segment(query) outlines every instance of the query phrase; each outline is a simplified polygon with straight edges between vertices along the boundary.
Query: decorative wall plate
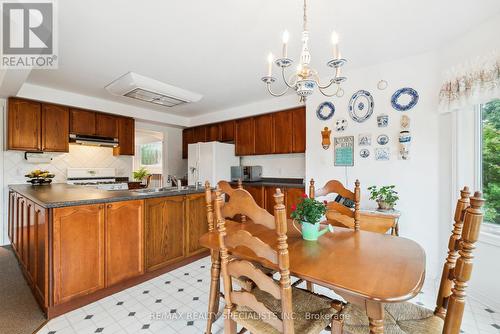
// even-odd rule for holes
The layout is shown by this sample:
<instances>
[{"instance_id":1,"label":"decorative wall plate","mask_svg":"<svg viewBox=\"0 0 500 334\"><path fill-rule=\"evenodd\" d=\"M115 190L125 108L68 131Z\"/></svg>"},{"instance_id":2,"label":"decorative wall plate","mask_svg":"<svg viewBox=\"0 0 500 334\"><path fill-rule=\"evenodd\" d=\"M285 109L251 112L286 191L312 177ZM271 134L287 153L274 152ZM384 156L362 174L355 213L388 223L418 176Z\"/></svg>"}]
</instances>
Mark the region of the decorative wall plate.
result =
<instances>
[{"instance_id":1,"label":"decorative wall plate","mask_svg":"<svg viewBox=\"0 0 500 334\"><path fill-rule=\"evenodd\" d=\"M401 116L400 124L402 129L407 130L410 128L410 117L407 115L405 114Z\"/></svg>"},{"instance_id":2,"label":"decorative wall plate","mask_svg":"<svg viewBox=\"0 0 500 334\"><path fill-rule=\"evenodd\" d=\"M344 132L347 127L348 123L346 119L344 118L339 118L341 119L337 119L335 124L337 133L338 132Z\"/></svg>"},{"instance_id":3,"label":"decorative wall plate","mask_svg":"<svg viewBox=\"0 0 500 334\"><path fill-rule=\"evenodd\" d=\"M361 146L370 146L371 144L371 134L359 134L358 137L358 145Z\"/></svg>"},{"instance_id":4,"label":"decorative wall plate","mask_svg":"<svg viewBox=\"0 0 500 334\"><path fill-rule=\"evenodd\" d=\"M367 149L361 149L359 153L360 157L365 158L369 157L370 153L371 152Z\"/></svg>"},{"instance_id":5,"label":"decorative wall plate","mask_svg":"<svg viewBox=\"0 0 500 334\"><path fill-rule=\"evenodd\" d=\"M377 143L380 145L386 145L389 141L389 137L387 135L383 134L377 137Z\"/></svg>"},{"instance_id":6,"label":"decorative wall plate","mask_svg":"<svg viewBox=\"0 0 500 334\"><path fill-rule=\"evenodd\" d=\"M316 114L318 118L319 119L324 121L328 120L332 118L335 112L335 106L330 102L327 101L322 103L317 107Z\"/></svg>"},{"instance_id":7,"label":"decorative wall plate","mask_svg":"<svg viewBox=\"0 0 500 334\"><path fill-rule=\"evenodd\" d=\"M374 107L374 102L373 97L368 91L362 90L357 91L359 92L354 93L350 100L348 109L350 115L353 120L360 123L368 119L372 115Z\"/></svg>"},{"instance_id":8,"label":"decorative wall plate","mask_svg":"<svg viewBox=\"0 0 500 334\"><path fill-rule=\"evenodd\" d=\"M375 160L380 161L386 161L390 160L390 150L391 149L383 147L385 148L375 148Z\"/></svg>"},{"instance_id":9,"label":"decorative wall plate","mask_svg":"<svg viewBox=\"0 0 500 334\"><path fill-rule=\"evenodd\" d=\"M413 108L418 102L419 98L419 94L412 88L406 87L398 90L392 95L391 99L391 103L393 108L398 111L407 111Z\"/></svg>"},{"instance_id":10,"label":"decorative wall plate","mask_svg":"<svg viewBox=\"0 0 500 334\"><path fill-rule=\"evenodd\" d=\"M377 123L378 127L387 127L388 125L389 120L389 116L385 114L382 114L377 116Z\"/></svg>"},{"instance_id":11,"label":"decorative wall plate","mask_svg":"<svg viewBox=\"0 0 500 334\"><path fill-rule=\"evenodd\" d=\"M380 80L377 85L377 88L380 90L385 90L388 86L388 82L385 80Z\"/></svg>"}]
</instances>

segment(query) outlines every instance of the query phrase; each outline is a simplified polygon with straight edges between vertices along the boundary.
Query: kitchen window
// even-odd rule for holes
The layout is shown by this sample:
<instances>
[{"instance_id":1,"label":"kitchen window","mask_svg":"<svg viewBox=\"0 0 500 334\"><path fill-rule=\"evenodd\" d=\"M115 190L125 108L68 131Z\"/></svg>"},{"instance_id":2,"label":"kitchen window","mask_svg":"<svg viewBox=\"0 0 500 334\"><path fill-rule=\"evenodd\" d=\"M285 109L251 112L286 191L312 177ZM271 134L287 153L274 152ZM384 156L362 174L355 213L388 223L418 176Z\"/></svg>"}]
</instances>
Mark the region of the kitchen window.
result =
<instances>
[{"instance_id":1,"label":"kitchen window","mask_svg":"<svg viewBox=\"0 0 500 334\"><path fill-rule=\"evenodd\" d=\"M495 99L480 106L478 115L479 121L479 138L478 143L480 147L478 148L480 165L478 169L480 175L478 175L484 198L487 200L484 209L485 214L484 219L485 223L482 230L486 232L500 236L500 99Z\"/></svg>"},{"instance_id":2,"label":"kitchen window","mask_svg":"<svg viewBox=\"0 0 500 334\"><path fill-rule=\"evenodd\" d=\"M153 142L140 145L139 149L140 151L140 166L146 168L150 173L155 174L162 174L162 158L163 144L160 140L159 142Z\"/></svg>"}]
</instances>

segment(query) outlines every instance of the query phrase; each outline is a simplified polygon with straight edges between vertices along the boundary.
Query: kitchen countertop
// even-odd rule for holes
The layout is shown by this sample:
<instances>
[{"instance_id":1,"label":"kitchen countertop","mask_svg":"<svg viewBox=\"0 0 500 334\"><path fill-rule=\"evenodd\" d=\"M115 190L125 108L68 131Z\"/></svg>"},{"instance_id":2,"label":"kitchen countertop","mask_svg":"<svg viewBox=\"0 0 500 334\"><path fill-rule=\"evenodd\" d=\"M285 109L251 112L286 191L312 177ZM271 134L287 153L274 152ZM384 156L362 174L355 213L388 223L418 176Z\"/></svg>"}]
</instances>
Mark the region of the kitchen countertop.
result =
<instances>
[{"instance_id":1,"label":"kitchen countertop","mask_svg":"<svg viewBox=\"0 0 500 334\"><path fill-rule=\"evenodd\" d=\"M304 189L305 187L303 179L285 178L263 178L259 181L245 181L241 182L245 185L254 186L275 186L280 187L278 186L293 188L299 188ZM229 183L232 185L237 185L237 181L233 181Z\"/></svg>"},{"instance_id":2,"label":"kitchen countertop","mask_svg":"<svg viewBox=\"0 0 500 334\"><path fill-rule=\"evenodd\" d=\"M81 205L104 203L151 198L177 196L204 192L204 188L196 189L193 188L182 190L146 193L139 193L131 190L115 191L100 190L95 188L82 186L77 186L59 183L41 186L23 185L8 185L10 189L20 194L45 208L54 208Z\"/></svg>"}]
</instances>

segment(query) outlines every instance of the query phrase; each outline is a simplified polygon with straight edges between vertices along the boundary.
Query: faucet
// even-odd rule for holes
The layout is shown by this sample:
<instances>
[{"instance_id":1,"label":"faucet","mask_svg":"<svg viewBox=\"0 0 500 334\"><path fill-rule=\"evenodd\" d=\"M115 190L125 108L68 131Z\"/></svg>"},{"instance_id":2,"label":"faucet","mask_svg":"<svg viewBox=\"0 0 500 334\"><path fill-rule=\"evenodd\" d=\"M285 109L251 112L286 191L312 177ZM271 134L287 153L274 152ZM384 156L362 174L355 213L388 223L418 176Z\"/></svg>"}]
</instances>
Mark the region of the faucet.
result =
<instances>
[{"instance_id":1,"label":"faucet","mask_svg":"<svg viewBox=\"0 0 500 334\"><path fill-rule=\"evenodd\" d=\"M168 175L168 176L173 184L178 188L182 187L181 186L181 183L179 181L176 177L172 175Z\"/></svg>"}]
</instances>

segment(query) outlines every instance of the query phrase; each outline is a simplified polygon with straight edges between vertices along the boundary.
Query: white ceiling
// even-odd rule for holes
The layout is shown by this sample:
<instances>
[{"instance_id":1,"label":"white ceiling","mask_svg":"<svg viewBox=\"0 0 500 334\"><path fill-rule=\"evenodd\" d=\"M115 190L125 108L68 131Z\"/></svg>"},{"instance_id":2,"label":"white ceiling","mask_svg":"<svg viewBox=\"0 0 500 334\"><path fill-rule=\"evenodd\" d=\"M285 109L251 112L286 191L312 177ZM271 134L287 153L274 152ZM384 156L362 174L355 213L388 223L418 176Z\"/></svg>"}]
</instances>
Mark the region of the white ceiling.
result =
<instances>
[{"instance_id":1,"label":"white ceiling","mask_svg":"<svg viewBox=\"0 0 500 334\"><path fill-rule=\"evenodd\" d=\"M269 51L278 54L281 49L281 33L286 27L290 32L289 56L297 60L300 49L300 34L302 26L302 0L203 1L187 0L179 1L65 0L58 1L59 33L59 70L33 70L27 81L31 83L126 103L187 117L216 111L242 104L269 98L260 77L266 73L266 57ZM365 66L436 49L443 43L452 40L500 11L500 0L422 0L418 1L390 0L341 1L337 0L309 0L309 13L310 47L314 64L321 73L329 73L325 64L331 54L330 35L333 28L340 33L342 54L350 60L345 70L347 76L350 68ZM198 103L172 108L166 108L121 97L111 96L103 87L129 70L176 86L203 94L204 98Z\"/></svg>"}]
</instances>

